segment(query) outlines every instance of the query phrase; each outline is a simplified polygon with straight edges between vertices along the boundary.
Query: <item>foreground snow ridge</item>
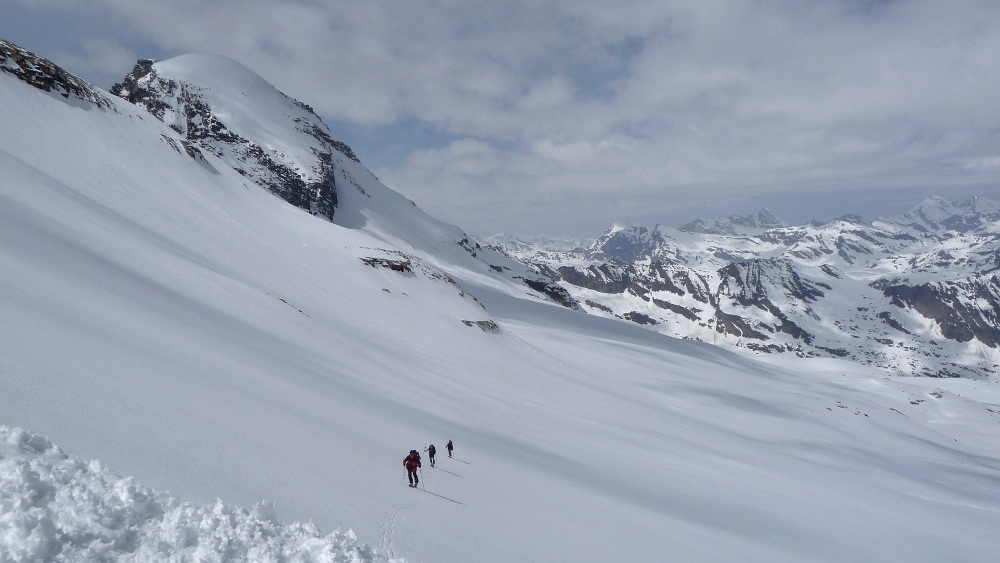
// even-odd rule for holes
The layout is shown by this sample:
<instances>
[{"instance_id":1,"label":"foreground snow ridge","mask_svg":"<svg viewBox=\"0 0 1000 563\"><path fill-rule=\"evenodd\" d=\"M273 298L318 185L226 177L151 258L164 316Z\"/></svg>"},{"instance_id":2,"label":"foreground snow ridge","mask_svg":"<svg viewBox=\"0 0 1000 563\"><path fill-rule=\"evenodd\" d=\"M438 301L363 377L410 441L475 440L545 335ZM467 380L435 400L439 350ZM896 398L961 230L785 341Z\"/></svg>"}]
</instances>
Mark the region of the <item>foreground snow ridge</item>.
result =
<instances>
[{"instance_id":1,"label":"foreground snow ridge","mask_svg":"<svg viewBox=\"0 0 1000 563\"><path fill-rule=\"evenodd\" d=\"M250 511L218 501L212 506L196 506L163 493L150 490L103 467L99 461L85 461L68 456L46 439L20 428L0 427L0 561L135 561L206 562L239 561L322 563L339 562L362 563L385 561L364 544L359 546L354 533L336 531L324 537L314 524L282 524L277 520L272 503L260 503Z\"/></svg>"}]
</instances>

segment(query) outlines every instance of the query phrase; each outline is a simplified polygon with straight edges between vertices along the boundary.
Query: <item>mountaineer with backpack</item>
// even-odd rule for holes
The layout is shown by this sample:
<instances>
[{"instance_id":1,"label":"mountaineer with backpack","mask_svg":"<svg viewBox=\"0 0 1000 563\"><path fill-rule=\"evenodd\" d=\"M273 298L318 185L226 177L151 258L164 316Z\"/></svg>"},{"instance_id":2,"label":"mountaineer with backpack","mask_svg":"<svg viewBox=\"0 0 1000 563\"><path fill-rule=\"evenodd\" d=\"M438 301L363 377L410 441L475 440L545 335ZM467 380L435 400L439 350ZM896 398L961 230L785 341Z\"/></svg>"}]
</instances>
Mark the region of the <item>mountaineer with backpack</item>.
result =
<instances>
[{"instance_id":1,"label":"mountaineer with backpack","mask_svg":"<svg viewBox=\"0 0 1000 563\"><path fill-rule=\"evenodd\" d=\"M429 454L429 461L432 468L435 464L435 458L436 450L435 446L431 443L424 451Z\"/></svg>"},{"instance_id":2,"label":"mountaineer with backpack","mask_svg":"<svg viewBox=\"0 0 1000 563\"><path fill-rule=\"evenodd\" d=\"M403 461L403 465L407 472L410 487L416 487L419 483L419 479L417 471L421 466L420 457L419 453L415 450L411 450L408 456Z\"/></svg>"},{"instance_id":3,"label":"mountaineer with backpack","mask_svg":"<svg viewBox=\"0 0 1000 563\"><path fill-rule=\"evenodd\" d=\"M448 440L447 444L446 445L446 450L447 448L449 458L453 457L452 456L452 452L454 448L452 441L453 440Z\"/></svg>"}]
</instances>

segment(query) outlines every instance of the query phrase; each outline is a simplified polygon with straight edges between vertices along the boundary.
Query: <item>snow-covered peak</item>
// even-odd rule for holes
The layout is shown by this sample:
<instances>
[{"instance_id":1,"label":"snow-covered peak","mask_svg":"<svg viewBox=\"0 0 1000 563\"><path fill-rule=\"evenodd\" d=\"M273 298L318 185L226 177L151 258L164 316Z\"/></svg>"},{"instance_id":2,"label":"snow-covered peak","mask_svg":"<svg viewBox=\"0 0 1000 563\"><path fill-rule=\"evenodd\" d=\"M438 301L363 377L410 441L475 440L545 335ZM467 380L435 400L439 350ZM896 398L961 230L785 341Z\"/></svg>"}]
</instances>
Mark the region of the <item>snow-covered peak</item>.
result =
<instances>
[{"instance_id":1,"label":"snow-covered peak","mask_svg":"<svg viewBox=\"0 0 1000 563\"><path fill-rule=\"evenodd\" d=\"M1000 221L1000 203L981 197L976 197L960 202L951 202L939 196L932 196L923 200L905 214L897 216L877 219L877 223L887 224L916 230L923 233L951 231L962 233L981 230L989 224Z\"/></svg>"},{"instance_id":2,"label":"snow-covered peak","mask_svg":"<svg viewBox=\"0 0 1000 563\"><path fill-rule=\"evenodd\" d=\"M183 55L164 61L155 62L152 67L159 77L197 87L203 97L233 132L254 140L264 146L294 155L308 153L314 149L317 141L335 144L328 128L309 106L285 95L253 71L235 60L217 55L196 53ZM350 148L340 143L335 148L353 160L357 160Z\"/></svg>"},{"instance_id":3,"label":"snow-covered peak","mask_svg":"<svg viewBox=\"0 0 1000 563\"><path fill-rule=\"evenodd\" d=\"M734 235L755 234L763 230L785 226L785 223L778 218L767 208L762 208L758 213L744 216L738 215L732 215L726 218L702 219L697 219L679 228L679 230L696 233L711 234Z\"/></svg>"},{"instance_id":4,"label":"snow-covered peak","mask_svg":"<svg viewBox=\"0 0 1000 563\"><path fill-rule=\"evenodd\" d=\"M665 248L673 248L675 244L673 239L658 225L647 227L623 227L616 224L595 241L586 251L587 258L591 260L603 260L626 263L653 258L666 253Z\"/></svg>"},{"instance_id":5,"label":"snow-covered peak","mask_svg":"<svg viewBox=\"0 0 1000 563\"><path fill-rule=\"evenodd\" d=\"M975 196L966 202L974 213L975 212L992 215L996 214L1000 214L1000 202L999 202L978 196Z\"/></svg>"},{"instance_id":6,"label":"snow-covered peak","mask_svg":"<svg viewBox=\"0 0 1000 563\"><path fill-rule=\"evenodd\" d=\"M334 137L327 126L308 105L288 97L250 69L231 59L215 55L189 54L158 62L141 58L126 79L112 88L112 93L142 107L184 136L187 142L216 157L248 179L294 205L345 228L362 230L402 252L418 251L426 260L446 262L476 260L478 268L514 276L514 268L485 262L462 229L431 218L408 199L381 183L357 158L348 146ZM547 295L550 283L522 271L515 280Z\"/></svg>"},{"instance_id":7,"label":"snow-covered peak","mask_svg":"<svg viewBox=\"0 0 1000 563\"><path fill-rule=\"evenodd\" d=\"M239 92L244 95L249 93L255 103L259 104L268 97L279 104L285 96L255 72L231 58L219 55L203 53L190 53L154 63L153 66L160 76L198 85L224 92Z\"/></svg>"},{"instance_id":8,"label":"snow-covered peak","mask_svg":"<svg viewBox=\"0 0 1000 563\"><path fill-rule=\"evenodd\" d=\"M593 239L583 240L571 237L563 237L542 235L534 236L501 233L484 238L484 242L505 251L513 251L540 248L552 252L566 252L581 251L583 247L593 243Z\"/></svg>"},{"instance_id":9,"label":"snow-covered peak","mask_svg":"<svg viewBox=\"0 0 1000 563\"><path fill-rule=\"evenodd\" d=\"M338 202L337 176L346 160L358 161L348 146L334 138L325 124L308 106L284 95L251 70L231 59L215 55L190 54L159 62L141 58L132 71L121 83L114 85L111 92L147 110L200 148L217 156L238 172L292 204L331 221Z\"/></svg>"}]
</instances>

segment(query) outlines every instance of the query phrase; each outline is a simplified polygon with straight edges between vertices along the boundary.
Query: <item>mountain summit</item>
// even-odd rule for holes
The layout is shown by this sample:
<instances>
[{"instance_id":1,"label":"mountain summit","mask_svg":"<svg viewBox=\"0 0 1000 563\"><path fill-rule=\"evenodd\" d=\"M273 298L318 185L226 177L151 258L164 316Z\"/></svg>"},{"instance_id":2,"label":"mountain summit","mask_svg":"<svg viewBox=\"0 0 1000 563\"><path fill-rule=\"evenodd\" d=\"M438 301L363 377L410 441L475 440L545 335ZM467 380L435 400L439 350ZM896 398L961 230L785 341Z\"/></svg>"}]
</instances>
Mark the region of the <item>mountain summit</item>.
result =
<instances>
[{"instance_id":1,"label":"mountain summit","mask_svg":"<svg viewBox=\"0 0 1000 563\"><path fill-rule=\"evenodd\" d=\"M160 62L141 58L131 73L110 89L112 93L144 108L182 135L192 144L215 155L242 174L292 204L331 221L337 206L338 177L342 176L343 158L357 162L357 158L347 145L333 137L328 128L310 107L283 94L251 70L231 59L215 55L191 54Z\"/></svg>"},{"instance_id":2,"label":"mountain summit","mask_svg":"<svg viewBox=\"0 0 1000 563\"><path fill-rule=\"evenodd\" d=\"M1000 227L996 226L1000 219L1000 203L984 198L976 197L960 202L951 202L939 197L929 197L920 202L904 215L880 219L880 223L916 230L925 233L948 231L964 234L969 233L987 234L1000 232Z\"/></svg>"}]
</instances>

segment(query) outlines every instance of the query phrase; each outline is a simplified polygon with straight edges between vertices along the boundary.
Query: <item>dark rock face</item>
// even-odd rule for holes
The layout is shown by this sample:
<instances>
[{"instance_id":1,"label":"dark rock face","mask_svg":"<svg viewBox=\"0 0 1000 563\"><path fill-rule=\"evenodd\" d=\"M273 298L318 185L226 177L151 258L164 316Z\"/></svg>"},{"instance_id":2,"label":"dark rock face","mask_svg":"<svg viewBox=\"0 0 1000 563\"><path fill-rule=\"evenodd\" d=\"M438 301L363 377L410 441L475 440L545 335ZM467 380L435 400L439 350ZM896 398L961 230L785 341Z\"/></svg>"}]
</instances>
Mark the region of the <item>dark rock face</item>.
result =
<instances>
[{"instance_id":1,"label":"dark rock face","mask_svg":"<svg viewBox=\"0 0 1000 563\"><path fill-rule=\"evenodd\" d=\"M141 79L148 77L155 77L153 66L155 59L139 59L131 72L122 83L117 83L111 87L110 93L120 97L133 104L144 108L162 121L166 110L171 107L160 98L161 92L150 88L148 82L140 82ZM168 81L169 92L180 87L174 81Z\"/></svg>"},{"instance_id":2,"label":"dark rock face","mask_svg":"<svg viewBox=\"0 0 1000 563\"><path fill-rule=\"evenodd\" d=\"M585 268L577 266L561 266L557 269L548 271L555 279L564 281L575 286L607 294L617 294L630 292L634 295L646 295L651 292L666 291L679 296L690 295L696 300L705 303L714 303L715 295L705 278L696 272L681 266L654 261L650 263L630 264L626 266L607 264L592 265Z\"/></svg>"},{"instance_id":3,"label":"dark rock face","mask_svg":"<svg viewBox=\"0 0 1000 563\"><path fill-rule=\"evenodd\" d=\"M885 288L884 293L898 307L911 307L927 318L935 320L945 338L962 342L976 339L991 347L1000 346L1000 277L993 275L988 277L952 282L927 283L914 286L906 285L893 285Z\"/></svg>"},{"instance_id":4,"label":"dark rock face","mask_svg":"<svg viewBox=\"0 0 1000 563\"><path fill-rule=\"evenodd\" d=\"M325 131L321 121L308 106L289 99L294 104L309 111L310 119L294 118L298 130L314 138L312 170L300 170L280 154L234 132L215 114L197 86L159 77L152 59L140 59L123 81L112 86L111 93L145 109L162 121L168 113L176 112L183 118L169 125L188 141L202 150L230 161L238 172L293 205L325 219L332 220L338 203L336 178L337 170L332 153L337 152L357 162L357 158L347 145L334 139Z\"/></svg>"},{"instance_id":5,"label":"dark rock face","mask_svg":"<svg viewBox=\"0 0 1000 563\"><path fill-rule=\"evenodd\" d=\"M631 311L624 314L623 318L634 323L642 325L655 325L659 323L647 315L635 311Z\"/></svg>"},{"instance_id":6,"label":"dark rock face","mask_svg":"<svg viewBox=\"0 0 1000 563\"><path fill-rule=\"evenodd\" d=\"M389 269L395 271L408 273L413 271L411 261L407 259L398 259L400 260L377 257L364 257L360 260L367 265L373 267L380 267Z\"/></svg>"},{"instance_id":7,"label":"dark rock face","mask_svg":"<svg viewBox=\"0 0 1000 563\"><path fill-rule=\"evenodd\" d=\"M5 40L0 39L0 71L13 75L28 84L43 91L55 93L66 99L76 99L100 108L113 109L111 101L88 83L63 69L48 60Z\"/></svg>"},{"instance_id":8,"label":"dark rock face","mask_svg":"<svg viewBox=\"0 0 1000 563\"><path fill-rule=\"evenodd\" d=\"M893 318L890 312L886 311L878 313L877 318L882 319L887 325L896 330L905 334L913 334L908 330L900 323Z\"/></svg>"},{"instance_id":9,"label":"dark rock face","mask_svg":"<svg viewBox=\"0 0 1000 563\"><path fill-rule=\"evenodd\" d=\"M755 307L770 314L776 320L773 322L757 321L755 326L773 332L781 332L808 343L813 342L813 336L792 321L775 301L785 304L792 303L811 303L824 296L815 283L807 281L796 272L791 262L780 259L765 259L731 264L719 270L719 275L722 281L719 289L720 302L724 295L743 308Z\"/></svg>"},{"instance_id":10,"label":"dark rock face","mask_svg":"<svg viewBox=\"0 0 1000 563\"><path fill-rule=\"evenodd\" d=\"M502 331L501 327L494 321L490 320L479 320L475 321L467 320L462 320L463 324L470 327L479 327L483 332L500 334Z\"/></svg>"},{"instance_id":11,"label":"dark rock face","mask_svg":"<svg viewBox=\"0 0 1000 563\"><path fill-rule=\"evenodd\" d=\"M744 306L753 306L769 311L775 307L767 297L770 287L781 288L789 299L810 302L824 296L815 283L805 280L798 274L790 261L772 258L730 264L719 270L726 292Z\"/></svg>"},{"instance_id":12,"label":"dark rock face","mask_svg":"<svg viewBox=\"0 0 1000 563\"><path fill-rule=\"evenodd\" d=\"M720 333L761 340L766 338L764 332L781 332L809 343L813 337L789 318L774 301L771 296L774 287L781 288L782 301L812 302L824 295L817 284L800 277L790 262L778 259L769 259L734 263L719 270L716 275L717 281L713 287L704 275L684 266L655 261L624 266L607 264L592 265L586 268L575 266L563 266L548 272L556 279L588 290L609 294L630 294L691 322L701 322L702 308L694 308L651 296L665 292L674 296L688 298L715 310L715 315L707 322L714 322L715 330ZM720 310L720 303L731 301L740 308L754 307L767 312L775 319L773 323L749 320ZM659 323L647 315L630 311L619 316L640 324L651 325ZM588 306L607 312L607 307L596 307L590 301Z\"/></svg>"},{"instance_id":13,"label":"dark rock face","mask_svg":"<svg viewBox=\"0 0 1000 563\"><path fill-rule=\"evenodd\" d=\"M764 341L769 340L767 335L754 329L753 324L748 320L738 315L726 313L721 310L715 310L716 331L721 334L729 334L745 338Z\"/></svg>"},{"instance_id":14,"label":"dark rock face","mask_svg":"<svg viewBox=\"0 0 1000 563\"><path fill-rule=\"evenodd\" d=\"M549 279L541 278L521 278L525 284L532 289L547 296L557 303L571 309L579 309L579 303L566 289Z\"/></svg>"},{"instance_id":15,"label":"dark rock face","mask_svg":"<svg viewBox=\"0 0 1000 563\"><path fill-rule=\"evenodd\" d=\"M559 267L557 271L560 278L576 286L610 294L622 293L629 289L633 284L630 274L629 268L604 264L590 266L584 270L578 267L564 266Z\"/></svg>"},{"instance_id":16,"label":"dark rock face","mask_svg":"<svg viewBox=\"0 0 1000 563\"><path fill-rule=\"evenodd\" d=\"M303 124L304 130L306 132L318 140L328 145L355 162L360 162L354 152L347 144L332 137L315 123L311 122L303 122L305 120L295 119L296 122ZM320 120L311 107L296 100L292 100L298 105Z\"/></svg>"}]
</instances>

